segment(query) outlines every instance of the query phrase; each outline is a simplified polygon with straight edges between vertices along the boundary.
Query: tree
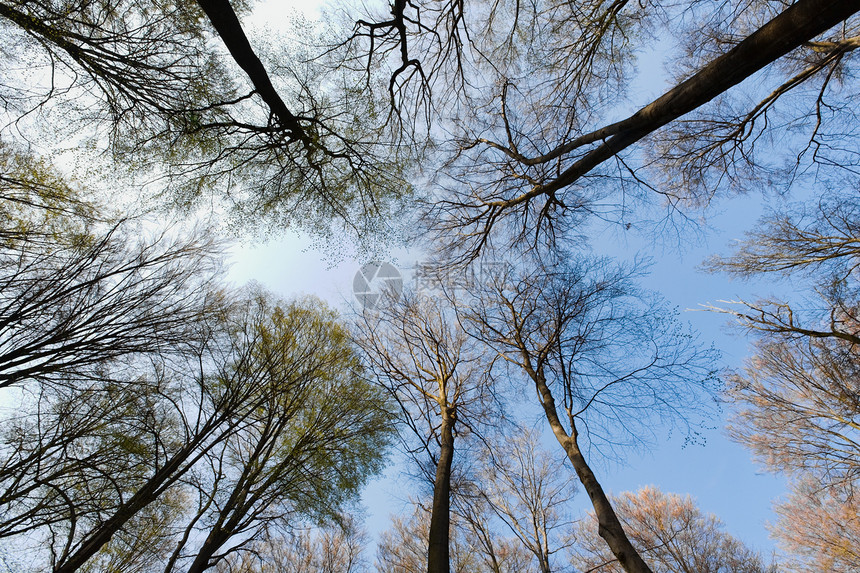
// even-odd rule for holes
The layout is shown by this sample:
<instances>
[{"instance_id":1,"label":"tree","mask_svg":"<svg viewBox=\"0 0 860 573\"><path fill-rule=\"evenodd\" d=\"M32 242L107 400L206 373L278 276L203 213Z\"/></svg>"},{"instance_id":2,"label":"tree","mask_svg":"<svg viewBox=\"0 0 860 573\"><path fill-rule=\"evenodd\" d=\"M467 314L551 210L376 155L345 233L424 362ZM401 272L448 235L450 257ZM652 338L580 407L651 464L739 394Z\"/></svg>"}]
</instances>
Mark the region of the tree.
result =
<instances>
[{"instance_id":1,"label":"tree","mask_svg":"<svg viewBox=\"0 0 860 573\"><path fill-rule=\"evenodd\" d=\"M826 564L831 569L851 570L856 566L856 556L839 548L847 547L854 527L850 519L841 524L845 516L855 513L854 492L860 478L857 417L860 412L857 377L860 364L857 351L860 331L858 312L857 253L858 206L855 194L830 194L813 206L800 204L783 213L773 212L739 245L733 256L712 259L708 267L743 277L780 274L793 279L796 287L806 284L815 290L815 297L801 303L776 299L741 304L741 308L709 308L733 314L744 329L756 336L755 351L744 370L732 374L729 398L737 408L729 429L732 437L749 447L757 459L769 470L781 472L793 478L790 498L776 507L786 531L772 530L788 549L801 555L799 563Z\"/></svg>"},{"instance_id":2,"label":"tree","mask_svg":"<svg viewBox=\"0 0 860 573\"><path fill-rule=\"evenodd\" d=\"M611 448L626 442L638 442L654 430L649 421L677 422L682 411L707 405L714 353L700 349L691 337L679 329L659 300L648 299L632 285L637 270L623 267L613 268L606 261L582 259L572 263L562 260L551 266L535 263L531 269L515 268L478 288L466 319L471 334L503 358L533 384L545 418L594 506L601 535L626 572L650 571L625 532L587 459L589 449Z\"/></svg>"},{"instance_id":3,"label":"tree","mask_svg":"<svg viewBox=\"0 0 860 573\"><path fill-rule=\"evenodd\" d=\"M731 422L730 431L733 437L750 447L757 459L770 469L793 475L809 472L829 484L856 482L859 476L856 417L859 411L855 396L858 358L849 345L818 340L777 340L755 343L755 355L749 361L746 369L732 378L730 398L739 409Z\"/></svg>"},{"instance_id":4,"label":"tree","mask_svg":"<svg viewBox=\"0 0 860 573\"><path fill-rule=\"evenodd\" d=\"M287 531L299 519L329 520L360 489L368 475L379 469L388 434L384 398L363 379L352 346L333 313L314 300L288 304L274 302L264 293L252 293L240 301L225 300L219 313L214 309L194 325L200 333L188 339L183 353L147 356L149 372L143 363L106 372L113 375L91 380L90 389L62 385L41 395L37 410L27 409L15 420L7 420L3 472L4 496L3 537L39 539L54 572L71 572L86 566L101 570L117 561L158 563L166 570L206 570L229 554L238 553L264 531ZM152 542L142 547L150 529Z\"/></svg>"},{"instance_id":5,"label":"tree","mask_svg":"<svg viewBox=\"0 0 860 573\"><path fill-rule=\"evenodd\" d=\"M757 458L770 469L791 474L811 473L828 484L848 483L858 480L857 430L853 421L860 409L855 398L858 361L856 345L860 340L860 319L857 314L856 235L858 208L854 195L833 195L812 208L799 205L787 214L773 214L763 221L757 232L750 234L731 257L713 259L708 267L744 277L776 273L810 278L818 296L816 303L799 305L781 300L768 300L742 304L742 310L709 308L730 313L737 317L741 326L757 336L756 351L745 370L733 375L731 399L740 407L731 425L732 436L749 446Z\"/></svg>"},{"instance_id":6,"label":"tree","mask_svg":"<svg viewBox=\"0 0 860 573\"><path fill-rule=\"evenodd\" d=\"M475 457L470 468L462 470L451 502L450 557L451 569L455 571L485 571L490 573L555 571L562 554L569 548L568 532L573 523L567 503L576 491L562 465L537 448L535 432L517 428L510 434L485 436L483 452ZM413 502L414 509L411 517L396 516L392 518L392 526L384 535L378 551L378 566L385 571L422 571L426 569L425 539L429 529L429 512L426 506Z\"/></svg>"},{"instance_id":7,"label":"tree","mask_svg":"<svg viewBox=\"0 0 860 573\"><path fill-rule=\"evenodd\" d=\"M0 480L3 489L2 536L6 542L26 545L28 541L38 545L28 551L48 552L49 566L61 565L85 538L122 505L168 458L177 427L169 411L159 403L158 384L145 384L141 378L124 384L117 376L100 381L90 381L86 387L51 386L43 389L35 403L20 404L15 415L4 418ZM133 513L151 511L154 517L162 508L147 504L137 506ZM160 545L150 538L143 555ZM136 524L133 514L125 517L131 532ZM118 544L137 545L137 540L123 537ZM161 499L177 499L177 492L169 491ZM132 537L146 537L138 529ZM127 555L126 559L133 561L139 557Z\"/></svg>"},{"instance_id":8,"label":"tree","mask_svg":"<svg viewBox=\"0 0 860 573\"><path fill-rule=\"evenodd\" d=\"M301 516L324 522L337 519L347 502L353 500L369 476L379 471L389 435L386 402L382 393L365 379L345 328L336 321L336 315L317 300L308 299L288 305L277 304L257 294L240 316L240 344L230 366L237 370L235 383L257 389L258 397L232 415L241 424L208 457L200 507L193 513L165 571L172 571L174 562L189 561L183 568L189 572L202 572L266 531L288 530Z\"/></svg>"},{"instance_id":9,"label":"tree","mask_svg":"<svg viewBox=\"0 0 860 573\"><path fill-rule=\"evenodd\" d=\"M763 573L776 571L775 567L764 566L760 556L724 531L721 521L712 514L703 514L690 497L664 493L650 485L634 493L626 492L612 498L616 512L638 550L649 560L655 571L681 573ZM577 530L577 556L575 564L578 570L609 573L623 571L616 559L606 551L605 545L594 534L592 513L591 518L581 523Z\"/></svg>"},{"instance_id":10,"label":"tree","mask_svg":"<svg viewBox=\"0 0 860 573\"><path fill-rule=\"evenodd\" d=\"M269 65L280 72L271 77L252 48L235 11L248 12L246 3L211 0L170 5L154 0L126 0L108 3L69 2L60 7L54 3L10 0L0 4L0 23L13 48L4 54L8 69L39 71L18 74L4 82L0 96L13 122L28 140L54 141L67 138L76 144L78 158L88 146L105 152L113 175L123 172L133 181L162 181L166 187L155 191L172 206L189 210L207 195L225 202L245 227L294 225L316 233L330 233L333 225L369 232L379 223L372 218L386 212L409 188L404 176L408 148L386 145L384 124L373 109L377 104L353 77L313 64L301 48L270 55ZM296 33L304 40L318 33L308 27ZM225 43L227 54L213 42L213 32Z\"/></svg>"},{"instance_id":11,"label":"tree","mask_svg":"<svg viewBox=\"0 0 860 573\"><path fill-rule=\"evenodd\" d=\"M2 535L15 543L42 542L44 565L58 571L108 567L126 569L161 560L169 570L177 562L203 570L223 557L214 550L240 551L229 540L287 523L288 513L325 519L358 489L368 473L376 470L386 433L383 403L361 379L346 341L331 315L294 330L294 337L318 327L305 351L329 343L340 350L341 370L291 373L310 376L318 386L344 390L343 399L314 404L309 394L267 387L261 382L272 370L241 372L266 337L259 331L242 340L237 307L211 283L220 246L206 237L134 239L144 225L103 214L47 163L4 144L2 151L3 312L0 386L18 386L26 392L18 412L5 423L1 479L4 492ZM0 8L5 28L22 41L15 48L38 51L49 65L53 86L32 98L19 83L4 84L4 100L22 127L30 116L62 109L67 121L91 123L97 140L106 120L115 153L152 151L171 154L176 134L192 138L177 148L189 158L210 144L188 127L206 114L226 120L224 108L243 104L205 50L206 37L195 11L131 1L122 6L71 4L61 10L51 4L8 3ZM195 498L194 486L211 486L190 525L177 523L176 505ZM207 518L217 524L189 558L188 549L199 538L176 538L176 528L192 533ZM234 129L238 124L209 124L212 129ZM206 477L205 464L218 473ZM275 395L293 402L276 404ZM310 381L290 381L306 388ZM80 109L68 107L75 97Z\"/></svg>"},{"instance_id":12,"label":"tree","mask_svg":"<svg viewBox=\"0 0 860 573\"><path fill-rule=\"evenodd\" d=\"M775 504L775 511L780 518L770 529L771 533L790 556L786 563L786 569L793 571L808 571L812 570L833 571L838 573L856 571L860 564L860 553L857 548L860 544L860 528L856 492L846 487L823 487L811 476L795 482L788 498Z\"/></svg>"},{"instance_id":13,"label":"tree","mask_svg":"<svg viewBox=\"0 0 860 573\"><path fill-rule=\"evenodd\" d=\"M322 528L310 528L298 529L285 537L272 536L255 543L253 549L238 556L232 555L220 562L214 571L236 573L275 573L281 571L306 571L316 573L356 573L368 570L364 559L363 552L368 540L366 532L358 527L354 520L347 516L342 516L341 522Z\"/></svg>"},{"instance_id":14,"label":"tree","mask_svg":"<svg viewBox=\"0 0 860 573\"><path fill-rule=\"evenodd\" d=\"M450 570L449 548L451 487L456 438L479 432L482 424L486 424L493 400L491 392L491 361L487 361L459 325L453 310L438 300L418 297L415 293L405 292L398 297L385 296L371 309L366 309L358 321L356 334L370 369L374 372L378 382L398 404L401 412L400 421L419 442L408 451L423 469L425 479L434 486L428 534L427 569L430 573L446 572Z\"/></svg>"},{"instance_id":15,"label":"tree","mask_svg":"<svg viewBox=\"0 0 860 573\"><path fill-rule=\"evenodd\" d=\"M808 136L808 153L801 149L785 180L800 177L810 161L818 169L854 163L858 154L851 135L843 138L842 126L856 124L849 102L854 92L834 87L857 46L857 3L831 0L801 0L777 12L785 4L760 2L696 3L679 7L680 12L664 4L597 0L577 4L493 2L469 12L463 3L394 4L389 25L378 22L379 32L371 27L369 51L384 56L393 43L403 50L402 68L439 70L436 81L443 84L450 75L463 77L463 101L449 130L454 134L437 181L444 191L435 195L424 220L448 247L447 255L469 262L495 242L496 246L533 247L565 239L567 230L591 215L627 222L636 220L626 205L646 190L661 195L672 208L688 203L706 203L720 190L745 187L750 171L759 179L775 179L776 166L756 162L753 149L763 147L767 135L783 134L766 118L793 96L799 98L800 117L787 120ZM625 100L635 63L636 39L674 34L682 19L691 23L691 41L686 59L673 62L677 84L625 117L629 104ZM763 69L769 73L764 90L752 88L737 99L719 97ZM729 23L725 29L706 23L706 34L699 33L699 21ZM389 33L389 29L410 25L405 33ZM427 91L434 82L424 78Z\"/></svg>"},{"instance_id":16,"label":"tree","mask_svg":"<svg viewBox=\"0 0 860 573\"><path fill-rule=\"evenodd\" d=\"M141 510L114 535L109 543L99 553L97 557L84 564L78 571L86 573L97 573L101 571L110 571L114 573L132 573L154 570L154 564L166 562L171 552L173 543L171 534L176 524L176 516L182 512L184 505L188 500L185 492L178 489L167 490L156 501Z\"/></svg>"},{"instance_id":17,"label":"tree","mask_svg":"<svg viewBox=\"0 0 860 573\"><path fill-rule=\"evenodd\" d=\"M201 230L184 236L166 231L149 238L143 230L143 222L115 217L82 197L81 193L65 184L49 165L35 157L3 147L0 151L6 170L0 184L3 206L0 213L0 301L0 387L21 386L32 381L66 383L69 379L96 376L101 365L124 357L165 350L182 342L188 335L188 326L206 309L208 293L222 246Z\"/></svg>"},{"instance_id":18,"label":"tree","mask_svg":"<svg viewBox=\"0 0 860 573\"><path fill-rule=\"evenodd\" d=\"M414 504L412 514L408 516L393 516L391 528L382 533L377 549L377 569L386 573L422 573L427 570L427 560L426 541L429 533L430 515L426 508L418 504ZM460 522L456 513L451 519L450 552L450 569L456 573L480 572L501 573L528 572L528 556L521 546L508 540L500 540L490 551L483 541L473 536L474 530L471 526Z\"/></svg>"},{"instance_id":19,"label":"tree","mask_svg":"<svg viewBox=\"0 0 860 573\"><path fill-rule=\"evenodd\" d=\"M87 228L104 220L105 214L100 214L97 205L83 197L81 190L65 180L49 162L33 153L19 149L10 144L0 141L0 230L0 239L4 247L10 248L22 242L49 244L62 243L66 244L74 240L76 234L86 234Z\"/></svg>"},{"instance_id":20,"label":"tree","mask_svg":"<svg viewBox=\"0 0 860 573\"><path fill-rule=\"evenodd\" d=\"M159 362L182 357L182 348L197 340L195 328L213 308L214 276L222 246L201 230L185 236L165 231L153 237L144 231L144 222L120 217L84 197L86 192L67 182L47 161L4 144L0 149L2 160L0 228L0 388L16 387L17 394L6 394L21 403L4 421L0 474L2 514L0 537L41 539L50 550L51 566L65 561L81 539L82 530L102 520L140 481L140 475L164 461L176 437L175 408L165 407L159 371L147 381L143 371ZM124 521L137 529L139 540L126 539L133 546L151 534L147 550L158 547L162 537L129 514ZM161 508L138 507L149 511L149 521L157 521Z\"/></svg>"},{"instance_id":21,"label":"tree","mask_svg":"<svg viewBox=\"0 0 860 573\"><path fill-rule=\"evenodd\" d=\"M673 208L690 199L698 203L749 180L795 182L813 170L824 179L856 160L854 89L842 89L857 47L857 0L800 0L796 2L695 2L681 8L625 0L527 4L500 1L473 5L396 0L384 16L352 19L357 24L318 60L310 47L268 58L251 44L232 5L223 0L202 0L177 6L143 0L108 3L7 1L0 4L0 21L9 37L6 70L36 63L37 72L0 81L0 98L10 119L3 139L60 141L58 125L75 134L74 143L102 145L106 136L113 156L181 206L192 206L209 190L230 200L241 223L299 224L325 234L335 219L360 231L379 227L365 215L385 212L406 194L407 162L421 153L419 130L446 138L436 147L439 189L425 219L434 231L455 234L449 245L461 261L473 259L495 242L540 248L563 238L569 227L593 214L625 220L628 190L650 189L664 196ZM670 373L660 388L672 387L688 363L681 344L668 359L659 343L638 357L626 332L610 329L619 298L607 286L588 288L587 296L566 296L564 287L549 286L551 297L518 282L512 299L500 288L499 306L484 305L476 332L534 382L547 418L594 502L602 531L625 566L643 569L579 447L582 429L595 448L640 435L626 425L623 437L609 432L610 420L627 420L621 405L665 405L652 372ZM58 485L44 485L9 500L26 500L13 527L46 527L57 564L86 561L168 490L198 478L193 469L240 433L253 409L237 422L226 413L249 396L238 389L213 397L207 388L190 400L192 410L207 410L199 427L184 417L186 403L170 403L156 422L192 442L157 439L134 460L150 469L145 487L132 495L106 478L83 514L99 525L91 537L77 528L78 506ZM81 362L71 348L52 345L43 364L44 316L20 314L9 335L24 346L6 365L7 386L38 377L75 378L93 415L127 386L141 386L118 402L129 406L165 399L166 357L137 385L115 371L119 357L137 367L146 342L136 338L105 340L72 319L85 353ZM681 18L721 21L729 14L729 26L706 24L706 34L693 33L674 85L653 102L620 110L637 42ZM417 396L439 407L441 425L419 433L427 444L439 437L438 469L439 503L429 537L441 564L455 424L465 427L444 383L431 396L416 383ZM42 472L43 438L58 432L74 395L54 383L34 399L49 420L38 432L9 433L9 452L18 438L25 446L11 457L9 490L17 491L28 471ZM831 327L798 329L791 315L761 313L774 331L820 338L832 356L844 356L852 337L849 306L831 315ZM12 223L1 235L21 248L17 192L46 188L38 177L20 177L13 163L4 159L2 178L13 207L0 210ZM19 268L41 272L19 277L14 255L7 264L21 294L46 276L61 275L69 260L75 277L87 263L73 258L87 252L72 244L70 256ZM788 168L778 170L752 153L794 129L806 140L792 151ZM154 315L129 315L140 324L157 317L169 339L159 351L166 356L185 335L185 319L169 325L170 310L142 296ZM57 477L86 485L87 468L57 447ZM107 431L85 444L107 458L120 431ZM36 204L53 214L67 190L48 181L56 194L40 195ZM152 432L152 420L133 418L130 448ZM638 331L646 339L665 332L643 311ZM40 523L50 507L65 507L62 525ZM585 313L551 302L599 301ZM758 82L736 100L734 86L759 73ZM79 425L99 430L124 423L109 416L103 428L94 418ZM86 204L70 202L58 210L88 216ZM800 111L773 118L792 98ZM508 308L513 328L493 329ZM125 260L99 246L98 261ZM54 334L67 327L63 314L49 326ZM198 390L208 378L179 378ZM633 370L623 368L618 349L624 348ZM51 246L53 232L31 234ZM551 304L533 309L521 297ZM231 55L219 52L212 28ZM86 319L71 302L68 316ZM386 81L373 72L381 61ZM189 299L206 301L203 288ZM695 367L683 375L705 378ZM576 336L562 335L572 323Z\"/></svg>"},{"instance_id":22,"label":"tree","mask_svg":"<svg viewBox=\"0 0 860 573\"><path fill-rule=\"evenodd\" d=\"M852 108L836 87L857 47L856 0L801 0L789 6L771 2L694 3L680 8L653 3L595 0L575 5L494 1L478 4L395 1L385 14L347 13L352 29L331 24L312 48L298 48L269 60L246 34L239 18L246 5L214 0L167 7L155 2L132 0L110 7L71 2L60 11L49 3L9 1L0 6L0 14L18 49L9 56L14 65L35 60L48 72L51 82L11 82L1 96L20 121L36 111L83 109L72 118L98 135L107 132L119 157L134 157L133 169L172 181L166 195L183 207L197 202L204 189L212 189L231 203L242 224L253 227L261 214L272 225L292 224L325 233L334 219L363 231L379 227L365 216L387 212L408 195L407 163L421 153L420 144L439 122L450 132L442 180L454 180L429 220L434 228L461 232L455 243L475 255L503 221L513 222L519 238L549 238L579 214L598 208L596 178L611 176L622 187L654 189L676 204L689 195L708 198L721 186L729 157L761 174L770 170L753 162L752 148L775 129L765 118L793 95L804 105L798 122L809 137L794 173L802 173L806 159L819 166L847 161L857 150L831 144ZM691 23L694 38L708 38L682 47L688 57L675 65L677 84L658 98L616 121L638 44L685 19ZM716 98L763 69L770 73L765 90L749 90L753 103ZM657 157L656 172L624 151L640 142ZM213 29L230 54L211 49ZM297 33L306 40L316 34L306 28ZM706 33L699 35L698 20L705 20ZM741 168L728 174L738 184ZM696 110L703 112L679 122L679 118Z\"/></svg>"},{"instance_id":23,"label":"tree","mask_svg":"<svg viewBox=\"0 0 860 573\"><path fill-rule=\"evenodd\" d=\"M480 560L479 569L490 573L521 572L533 571L534 557L520 539L515 536L507 535L507 530L499 525L497 517L482 494L487 487L472 481L458 488L458 494L455 498L453 511L455 516L454 522L458 535L464 538L464 543L473 550Z\"/></svg>"},{"instance_id":24,"label":"tree","mask_svg":"<svg viewBox=\"0 0 860 573\"><path fill-rule=\"evenodd\" d=\"M549 573L559 569L554 565L570 546L569 531L574 524L569 503L576 491L575 479L559 460L554 459L537 445L539 436L534 431L518 428L513 436L497 439L483 457L476 475L468 482L467 493L458 495L457 512L461 519L486 548L487 560L494 566L490 569L495 571L501 568L496 557L501 547L518 545L530 553L539 573ZM502 538L494 532L494 520L515 536L515 541ZM509 549L501 552L505 554L513 552Z\"/></svg>"},{"instance_id":25,"label":"tree","mask_svg":"<svg viewBox=\"0 0 860 573\"><path fill-rule=\"evenodd\" d=\"M843 88L842 79L852 77L848 63L856 56L859 3L830 0L671 3L594 0L574 3L491 1L486 3L398 1L383 10L358 16L344 65L354 65L356 52L367 70L388 66L388 93L397 116L425 114L451 135L441 143L442 155L429 171L435 185L425 210L424 223L446 246L445 260L472 261L489 246L533 247L566 239L567 231L592 215L632 225L639 222L629 206L649 191L665 200L669 209L705 204L720 191L749 189L751 181L771 186L778 180L789 185L813 168L817 173L856 163L854 90ZM670 87L654 101L631 97L637 54L648 53L662 40L673 37L688 38L669 48ZM801 133L799 146L785 144L787 134Z\"/></svg>"}]
</instances>

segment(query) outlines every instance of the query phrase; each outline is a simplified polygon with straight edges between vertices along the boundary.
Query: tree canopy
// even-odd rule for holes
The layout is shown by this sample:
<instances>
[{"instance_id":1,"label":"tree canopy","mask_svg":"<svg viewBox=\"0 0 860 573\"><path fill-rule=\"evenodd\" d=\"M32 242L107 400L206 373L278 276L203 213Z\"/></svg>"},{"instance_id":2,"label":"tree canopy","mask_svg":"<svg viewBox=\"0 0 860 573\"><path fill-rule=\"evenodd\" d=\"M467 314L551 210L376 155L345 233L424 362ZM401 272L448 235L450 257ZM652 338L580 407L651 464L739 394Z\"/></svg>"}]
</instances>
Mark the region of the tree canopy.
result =
<instances>
[{"instance_id":1,"label":"tree canopy","mask_svg":"<svg viewBox=\"0 0 860 573\"><path fill-rule=\"evenodd\" d=\"M88 201L34 157L10 154L5 188L4 239L0 247L2 278L2 384L6 393L0 441L0 538L31 561L17 563L18 570L84 571L153 569L202 571L248 550L245 545L263 535L284 536L303 524L338 522L370 475L380 471L389 436L386 395L368 382L346 328L323 302L310 298L286 304L257 288L230 290L216 279L223 247L202 229L188 233L164 231L148 238L143 221L114 218L106 209Z\"/></svg>"},{"instance_id":2,"label":"tree canopy","mask_svg":"<svg viewBox=\"0 0 860 573\"><path fill-rule=\"evenodd\" d=\"M654 211L678 226L705 213L712 200L750 191L805 194L806 203L778 204L732 255L710 259L707 268L737 276L787 276L809 291L806 302L770 299L722 308L758 339L747 368L729 373L727 395L735 410L729 431L769 469L791 476L793 493L776 507L784 527L777 535L796 557L788 567L856 568L850 523L857 482L857 354L858 128L855 62L860 41L860 0L583 0L578 2L489 0L394 0L384 5L343 4L328 10L322 22L293 21L284 37L265 37L247 24L252 2L221 0L0 0L0 105L0 390L15 403L0 417L0 538L32 561L18 567L55 571L261 571L277 567L359 570L368 563L355 552L363 537L349 506L370 476L380 471L396 423L412 432L403 442L434 489L431 505L418 500L411 523L398 518L380 546L379 565L403 571L554 569L577 550L588 568L648 572L656 569L763 570L759 560L685 500L649 491L614 498L605 492L593 464L599 453L620 456L671 426L695 439L698 420L711 414L718 369L716 355L678 322L660 297L637 287L642 268L587 254L596 220L651 234ZM430 250L440 272L461 273L489 258L511 262L499 274L422 299L414 292L360 317L352 328L318 299L280 300L256 287L237 289L220 282L224 244L209 225L161 224L168 212L227 219L227 228L251 235L297 227L332 245L342 231L370 245L402 231ZM546 468L570 465L594 509L597 524L564 518L573 483L549 481ZM561 450L554 463L535 454L522 395L530 395ZM654 57L667 66L655 98L640 86L641 63ZM505 444L507 431L529 438Z\"/></svg>"}]
</instances>

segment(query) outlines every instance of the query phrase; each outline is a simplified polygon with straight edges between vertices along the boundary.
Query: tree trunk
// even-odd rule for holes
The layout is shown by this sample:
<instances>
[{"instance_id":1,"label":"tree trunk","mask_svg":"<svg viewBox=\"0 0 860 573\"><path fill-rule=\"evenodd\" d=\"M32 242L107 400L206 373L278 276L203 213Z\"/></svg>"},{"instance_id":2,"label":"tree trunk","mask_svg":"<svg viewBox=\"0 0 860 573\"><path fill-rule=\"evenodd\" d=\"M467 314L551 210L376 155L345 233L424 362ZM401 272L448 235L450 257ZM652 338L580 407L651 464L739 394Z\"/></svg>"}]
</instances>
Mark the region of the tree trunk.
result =
<instances>
[{"instance_id":1,"label":"tree trunk","mask_svg":"<svg viewBox=\"0 0 860 573\"><path fill-rule=\"evenodd\" d=\"M440 453L436 468L433 502L431 512L428 551L428 573L450 573L450 568L449 558L450 510L450 486L451 470L454 452L454 437L453 432L455 421L454 413L450 408L442 406L442 422L440 432Z\"/></svg>"},{"instance_id":2,"label":"tree trunk","mask_svg":"<svg viewBox=\"0 0 860 573\"><path fill-rule=\"evenodd\" d=\"M600 484L578 447L576 427L572 427L572 434L568 434L558 416L553 397L541 374L530 372L534 381L547 419L555 436L567 455L579 479L590 498L598 520L599 534L606 542L613 554L627 573L653 573L630 541Z\"/></svg>"},{"instance_id":3,"label":"tree trunk","mask_svg":"<svg viewBox=\"0 0 860 573\"><path fill-rule=\"evenodd\" d=\"M163 491L182 477L212 444L202 445L213 429L217 428L218 422L213 420L204 426L200 433L150 477L146 483L126 502L119 507L113 515L98 526L74 553L53 568L53 573L74 573L110 541L114 534L141 510L156 500ZM203 445L200 451L194 452Z\"/></svg>"},{"instance_id":4,"label":"tree trunk","mask_svg":"<svg viewBox=\"0 0 860 573\"><path fill-rule=\"evenodd\" d=\"M175 482L190 466L180 467L186 456L177 456L159 471L107 520L103 522L75 552L53 569L53 573L72 573L80 568L104 546L110 541L114 534L120 530L127 521L133 517L142 509L154 501L158 496L163 487L167 484Z\"/></svg>"},{"instance_id":5,"label":"tree trunk","mask_svg":"<svg viewBox=\"0 0 860 573\"><path fill-rule=\"evenodd\" d=\"M197 555L187 571L187 573L201 573L209 568L209 563L211 558L223 543L225 537L220 529L216 527L209 534L200 549Z\"/></svg>"},{"instance_id":6,"label":"tree trunk","mask_svg":"<svg viewBox=\"0 0 860 573\"><path fill-rule=\"evenodd\" d=\"M571 184L600 164L661 127L708 102L806 42L843 21L860 10L860 0L799 0L726 53L712 61L691 77L641 109L633 116L588 135L588 140L602 143L568 168L555 179L545 185L537 187L527 195L552 193ZM565 151L570 146L562 146L560 151Z\"/></svg>"},{"instance_id":7,"label":"tree trunk","mask_svg":"<svg viewBox=\"0 0 860 573\"><path fill-rule=\"evenodd\" d=\"M295 116L290 111L274 87L268 74L253 49L229 0L197 0L198 4L207 16L233 58L248 76L256 90L282 125L290 131L293 137L306 143L310 142L307 135Z\"/></svg>"}]
</instances>

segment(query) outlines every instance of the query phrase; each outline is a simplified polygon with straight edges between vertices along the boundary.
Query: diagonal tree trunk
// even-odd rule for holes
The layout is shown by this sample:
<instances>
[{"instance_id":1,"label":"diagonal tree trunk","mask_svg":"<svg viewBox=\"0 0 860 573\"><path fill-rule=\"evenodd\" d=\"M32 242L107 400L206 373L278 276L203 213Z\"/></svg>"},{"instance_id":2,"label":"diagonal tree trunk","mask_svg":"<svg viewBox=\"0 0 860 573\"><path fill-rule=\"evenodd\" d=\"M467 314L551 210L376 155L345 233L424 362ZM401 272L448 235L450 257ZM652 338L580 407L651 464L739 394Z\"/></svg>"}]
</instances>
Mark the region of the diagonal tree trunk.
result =
<instances>
[{"instance_id":1,"label":"diagonal tree trunk","mask_svg":"<svg viewBox=\"0 0 860 573\"><path fill-rule=\"evenodd\" d=\"M791 51L860 11L860 0L799 0L749 36L728 52L712 61L691 77L671 89L626 119L597 130L559 147L540 158L541 162L551 161L584 145L601 142L554 179L543 185L538 185L519 197L499 202L504 206L512 206L543 194L551 194L573 183L602 163L665 125L705 104Z\"/></svg>"},{"instance_id":2,"label":"diagonal tree trunk","mask_svg":"<svg viewBox=\"0 0 860 573\"><path fill-rule=\"evenodd\" d=\"M290 111L274 87L268 74L252 47L229 0L197 0L198 4L204 12L236 62L247 75L260 95L280 124L290 132L293 138L306 144L310 144L310 139L298 120Z\"/></svg>"},{"instance_id":3,"label":"diagonal tree trunk","mask_svg":"<svg viewBox=\"0 0 860 573\"><path fill-rule=\"evenodd\" d=\"M527 372L534 382L547 420L557 440L564 450L592 503L598 522L599 534L606 542L613 554L627 573L653 573L630 541L600 483L579 449L576 426L572 426L571 433L567 432L558 415L554 398L542 374L528 367Z\"/></svg>"},{"instance_id":4,"label":"diagonal tree trunk","mask_svg":"<svg viewBox=\"0 0 860 573\"><path fill-rule=\"evenodd\" d=\"M112 516L99 525L88 537L78 549L55 567L52 573L74 573L105 546L118 531L143 508L154 502L165 489L180 479L215 441L207 445L201 445L215 427L213 423L206 431L184 447L156 472L148 480L131 498L117 509Z\"/></svg>"}]
</instances>

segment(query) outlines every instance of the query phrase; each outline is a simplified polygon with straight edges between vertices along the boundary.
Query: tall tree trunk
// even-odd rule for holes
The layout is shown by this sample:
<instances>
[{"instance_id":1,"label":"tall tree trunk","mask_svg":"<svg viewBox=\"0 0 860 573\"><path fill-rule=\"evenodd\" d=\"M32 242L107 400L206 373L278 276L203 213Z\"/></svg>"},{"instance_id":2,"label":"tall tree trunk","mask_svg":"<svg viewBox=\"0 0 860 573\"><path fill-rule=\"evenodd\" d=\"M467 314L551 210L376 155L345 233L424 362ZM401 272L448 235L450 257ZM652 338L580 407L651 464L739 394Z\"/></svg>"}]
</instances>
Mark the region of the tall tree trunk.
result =
<instances>
[{"instance_id":1,"label":"tall tree trunk","mask_svg":"<svg viewBox=\"0 0 860 573\"><path fill-rule=\"evenodd\" d=\"M579 479L590 498L598 520L599 534L606 542L613 554L627 573L653 573L630 541L602 487L578 447L576 426L571 427L572 433L568 434L558 416L554 399L542 375L533 371L529 372L534 381L548 422L555 436L567 455Z\"/></svg>"},{"instance_id":2,"label":"tall tree trunk","mask_svg":"<svg viewBox=\"0 0 860 573\"><path fill-rule=\"evenodd\" d=\"M428 573L450 573L449 541L450 527L450 486L451 470L454 452L454 437L453 432L455 421L454 413L451 408L442 406L442 422L440 432L440 453L436 468L433 502L431 512L428 551Z\"/></svg>"}]
</instances>

